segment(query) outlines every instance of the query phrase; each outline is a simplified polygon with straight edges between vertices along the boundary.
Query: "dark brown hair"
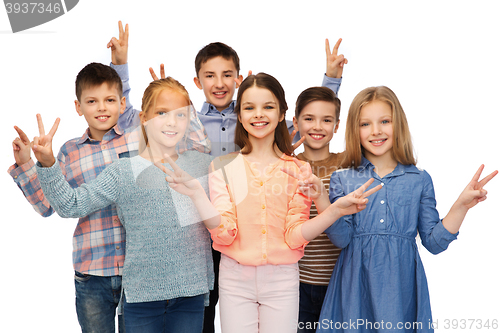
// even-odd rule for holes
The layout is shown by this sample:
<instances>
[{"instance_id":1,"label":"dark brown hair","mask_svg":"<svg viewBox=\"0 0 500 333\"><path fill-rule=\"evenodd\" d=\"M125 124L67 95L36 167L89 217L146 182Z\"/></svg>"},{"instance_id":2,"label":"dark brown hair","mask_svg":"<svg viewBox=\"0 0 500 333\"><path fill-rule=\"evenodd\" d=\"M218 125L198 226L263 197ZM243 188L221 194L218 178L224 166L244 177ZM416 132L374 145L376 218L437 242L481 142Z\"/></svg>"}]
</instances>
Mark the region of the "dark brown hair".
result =
<instances>
[{"instance_id":1,"label":"dark brown hair","mask_svg":"<svg viewBox=\"0 0 500 333\"><path fill-rule=\"evenodd\" d=\"M346 126L346 135L345 133L346 149L344 159L341 164L342 168L357 167L361 164L361 157L364 150L360 141L360 128L359 130L360 115L362 107L374 101L378 101L386 103L390 107L392 112L393 140L392 155L395 161L405 165L416 164L416 159L414 159L412 142L408 124L404 111L397 97L393 91L387 87L382 86L370 87L363 90L355 96L350 106Z\"/></svg>"},{"instance_id":2,"label":"dark brown hair","mask_svg":"<svg viewBox=\"0 0 500 333\"><path fill-rule=\"evenodd\" d=\"M245 150L245 154L252 152L252 146L248 138L248 133L241 123L240 120L242 96L247 89L255 86L261 88L269 90L276 98L279 104L279 116L283 118L278 124L274 133L274 142L277 148L283 153L290 156L292 152L291 139L288 130L285 118L286 109L288 109L285 97L285 93L280 83L271 75L264 73L259 73L256 75L251 75L246 78L239 87L235 108L235 112L238 117L235 133L235 144Z\"/></svg>"},{"instance_id":3,"label":"dark brown hair","mask_svg":"<svg viewBox=\"0 0 500 333\"><path fill-rule=\"evenodd\" d=\"M335 110L336 122L339 122L341 104L340 100L336 96L334 92L330 89L325 87L312 87L304 90L298 97L296 102L295 115L296 119L298 119L303 109L309 104L316 101L322 101L329 102L335 105Z\"/></svg>"},{"instance_id":4,"label":"dark brown hair","mask_svg":"<svg viewBox=\"0 0 500 333\"><path fill-rule=\"evenodd\" d=\"M215 58L219 56L227 60L232 60L234 64L238 74L239 74L240 68L239 58L235 50L229 46L223 43L219 42L215 42L207 45L200 50L196 56L195 60L195 64L196 76L198 77L202 65L211 59Z\"/></svg>"},{"instance_id":5,"label":"dark brown hair","mask_svg":"<svg viewBox=\"0 0 500 333\"><path fill-rule=\"evenodd\" d=\"M98 63L90 63L83 68L78 74L75 81L76 95L77 99L81 102L81 96L84 89L86 89L102 85L103 83L107 83L111 87L116 86L121 99L123 92L122 81L117 73L114 69L109 66Z\"/></svg>"}]
</instances>

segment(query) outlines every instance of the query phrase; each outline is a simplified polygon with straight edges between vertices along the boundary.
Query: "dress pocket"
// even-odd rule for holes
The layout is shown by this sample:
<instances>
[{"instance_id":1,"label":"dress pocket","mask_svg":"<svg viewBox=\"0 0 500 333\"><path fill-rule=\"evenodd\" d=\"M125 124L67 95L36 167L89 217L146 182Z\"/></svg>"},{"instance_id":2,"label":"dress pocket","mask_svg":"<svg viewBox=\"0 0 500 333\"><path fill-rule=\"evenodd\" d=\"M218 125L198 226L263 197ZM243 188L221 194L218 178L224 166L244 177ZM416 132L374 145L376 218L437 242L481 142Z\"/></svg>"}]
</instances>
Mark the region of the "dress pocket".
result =
<instances>
[{"instance_id":1,"label":"dress pocket","mask_svg":"<svg viewBox=\"0 0 500 333\"><path fill-rule=\"evenodd\" d=\"M394 185L394 190L392 194L394 202L401 206L406 206L410 204L411 202L412 192L414 189L409 184L399 183Z\"/></svg>"}]
</instances>

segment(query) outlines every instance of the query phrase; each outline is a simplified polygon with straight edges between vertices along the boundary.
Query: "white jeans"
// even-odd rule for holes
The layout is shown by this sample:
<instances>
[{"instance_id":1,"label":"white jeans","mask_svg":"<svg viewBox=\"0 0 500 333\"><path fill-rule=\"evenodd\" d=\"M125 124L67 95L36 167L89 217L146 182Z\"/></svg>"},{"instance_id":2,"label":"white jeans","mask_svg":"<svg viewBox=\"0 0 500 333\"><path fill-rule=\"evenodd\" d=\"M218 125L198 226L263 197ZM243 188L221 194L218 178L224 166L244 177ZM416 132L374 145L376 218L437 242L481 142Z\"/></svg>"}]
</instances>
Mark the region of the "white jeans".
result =
<instances>
[{"instance_id":1,"label":"white jeans","mask_svg":"<svg viewBox=\"0 0 500 333\"><path fill-rule=\"evenodd\" d=\"M299 275L297 263L286 265L274 265L250 266L242 265L222 253L221 258L219 277L219 303L221 327L222 333L295 333L297 329L299 296Z\"/></svg>"}]
</instances>

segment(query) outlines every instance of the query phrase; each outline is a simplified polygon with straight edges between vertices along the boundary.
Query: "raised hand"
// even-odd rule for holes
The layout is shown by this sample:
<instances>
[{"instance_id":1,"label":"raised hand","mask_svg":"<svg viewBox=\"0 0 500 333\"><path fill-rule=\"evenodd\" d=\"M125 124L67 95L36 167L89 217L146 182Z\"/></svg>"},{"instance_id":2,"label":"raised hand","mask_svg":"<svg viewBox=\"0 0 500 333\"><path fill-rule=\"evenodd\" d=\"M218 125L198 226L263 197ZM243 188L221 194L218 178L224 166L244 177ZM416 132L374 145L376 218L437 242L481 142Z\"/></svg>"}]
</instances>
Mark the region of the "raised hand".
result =
<instances>
[{"instance_id":1,"label":"raised hand","mask_svg":"<svg viewBox=\"0 0 500 333\"><path fill-rule=\"evenodd\" d=\"M333 78L342 78L343 69L344 65L348 63L348 61L343 54L338 55L338 49L342 40L340 37L331 52L328 38L325 40L326 58L326 76Z\"/></svg>"},{"instance_id":2,"label":"raised hand","mask_svg":"<svg viewBox=\"0 0 500 333\"><path fill-rule=\"evenodd\" d=\"M165 161L172 166L173 171L167 168L158 162L155 162L155 165L167 175L165 179L169 184L170 187L179 193L191 197L199 193L200 189L204 194L204 191L199 181L180 168L171 158L168 154L164 154Z\"/></svg>"},{"instance_id":3,"label":"raised hand","mask_svg":"<svg viewBox=\"0 0 500 333\"><path fill-rule=\"evenodd\" d=\"M379 185L367 191L365 190L373 183L374 179L371 178L359 188L345 196L340 198L331 205L337 208L341 216L354 214L359 212L366 208L366 204L368 201L367 197L381 189L383 185Z\"/></svg>"},{"instance_id":4,"label":"raised hand","mask_svg":"<svg viewBox=\"0 0 500 333\"><path fill-rule=\"evenodd\" d=\"M58 126L60 122L60 118L57 118L48 134L45 133L43 122L40 114L37 114L37 119L39 131L39 136L35 137L32 145L32 149L37 159L43 167L51 167L55 162L55 160L52 148L52 140L57 130Z\"/></svg>"},{"instance_id":5,"label":"raised hand","mask_svg":"<svg viewBox=\"0 0 500 333\"><path fill-rule=\"evenodd\" d=\"M20 166L28 162L31 158L31 144L29 139L25 133L18 127L14 125L14 128L17 132L19 136L12 143L15 162L18 166Z\"/></svg>"},{"instance_id":6,"label":"raised hand","mask_svg":"<svg viewBox=\"0 0 500 333\"><path fill-rule=\"evenodd\" d=\"M473 207L479 202L486 200L487 191L483 189L484 185L485 185L493 178L498 174L498 171L496 170L484 178L480 182L479 179L484 168L484 165L481 165L475 174L471 181L466 187L457 200L457 203L468 209Z\"/></svg>"},{"instance_id":7,"label":"raised hand","mask_svg":"<svg viewBox=\"0 0 500 333\"><path fill-rule=\"evenodd\" d=\"M299 169L298 174L294 169L288 168L281 168L282 171L286 173L290 176L298 180L298 188L301 193L310 198L314 200L320 197L324 192L324 186L319 178L313 174L309 163L300 161L296 157L293 160Z\"/></svg>"},{"instance_id":8,"label":"raised hand","mask_svg":"<svg viewBox=\"0 0 500 333\"><path fill-rule=\"evenodd\" d=\"M165 77L165 73L164 66L163 62L160 66L160 73L161 79L164 79ZM150 67L149 70L151 75L153 79L153 81L159 80L152 67Z\"/></svg>"},{"instance_id":9,"label":"raised hand","mask_svg":"<svg viewBox=\"0 0 500 333\"><path fill-rule=\"evenodd\" d=\"M122 65L127 63L128 59L128 45L129 31L128 24L126 24L124 29L121 21L118 22L119 28L119 39L112 37L110 41L107 45L107 48L111 48L111 53L112 63L115 65Z\"/></svg>"},{"instance_id":10,"label":"raised hand","mask_svg":"<svg viewBox=\"0 0 500 333\"><path fill-rule=\"evenodd\" d=\"M296 143L292 145L292 151L295 151L305 140L305 136L302 136ZM291 141L292 143L295 136L298 132L298 129L294 129L290 135L291 137Z\"/></svg>"}]
</instances>

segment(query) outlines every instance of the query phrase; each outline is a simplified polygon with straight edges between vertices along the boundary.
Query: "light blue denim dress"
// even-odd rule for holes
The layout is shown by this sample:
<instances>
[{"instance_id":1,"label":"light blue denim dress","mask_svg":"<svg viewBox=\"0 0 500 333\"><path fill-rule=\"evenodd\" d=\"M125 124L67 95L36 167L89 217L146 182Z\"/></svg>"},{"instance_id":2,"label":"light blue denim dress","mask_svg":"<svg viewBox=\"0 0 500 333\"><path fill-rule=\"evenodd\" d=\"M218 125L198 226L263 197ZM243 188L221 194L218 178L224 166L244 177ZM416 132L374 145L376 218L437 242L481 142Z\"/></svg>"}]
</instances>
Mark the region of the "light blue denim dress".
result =
<instances>
[{"instance_id":1,"label":"light blue denim dress","mask_svg":"<svg viewBox=\"0 0 500 333\"><path fill-rule=\"evenodd\" d=\"M424 270L418 251L416 242L417 230L425 248L434 254L444 251L459 234L452 234L445 229L438 215L432 181L428 173L420 170L413 165L398 164L393 172L381 178L373 171L374 166L363 157L361 165L357 168L345 169L332 174L330 185L330 201L332 202L356 189L372 177L376 180L369 188L382 184L382 189L370 196L366 209L356 214L343 217L325 231L333 243L343 249L339 257L330 281L316 332L433 332L431 310L427 282Z\"/></svg>"}]
</instances>

